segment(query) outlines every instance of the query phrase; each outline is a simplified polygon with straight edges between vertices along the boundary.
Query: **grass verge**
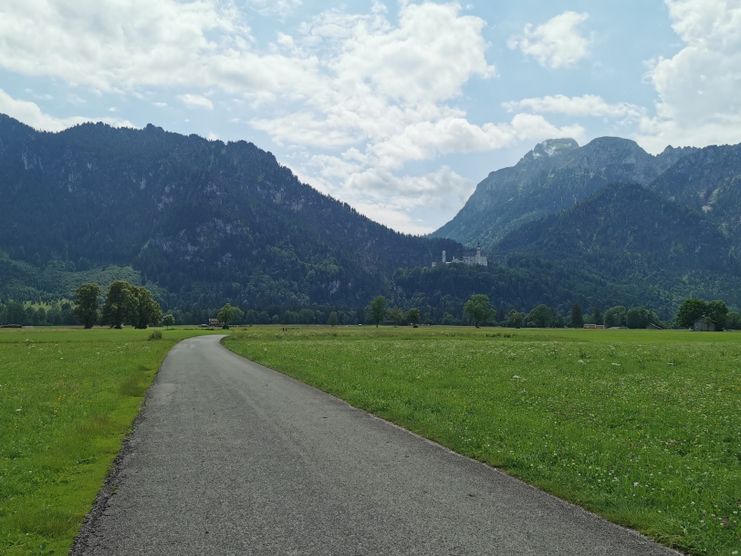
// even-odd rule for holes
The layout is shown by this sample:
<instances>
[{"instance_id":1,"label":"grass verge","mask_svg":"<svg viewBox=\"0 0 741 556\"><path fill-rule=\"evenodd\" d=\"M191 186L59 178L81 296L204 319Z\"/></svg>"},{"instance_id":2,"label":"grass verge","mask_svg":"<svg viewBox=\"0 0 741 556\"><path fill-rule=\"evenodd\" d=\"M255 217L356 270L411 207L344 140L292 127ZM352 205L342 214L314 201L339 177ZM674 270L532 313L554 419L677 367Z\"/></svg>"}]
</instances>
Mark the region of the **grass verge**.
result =
<instances>
[{"instance_id":1,"label":"grass verge","mask_svg":"<svg viewBox=\"0 0 741 556\"><path fill-rule=\"evenodd\" d=\"M0 331L0 553L9 555L32 554L66 554L103 481L139 409L146 391L166 354L177 341L202 332L182 329L164 331L160 340L149 341L150 330L21 329Z\"/></svg>"},{"instance_id":2,"label":"grass verge","mask_svg":"<svg viewBox=\"0 0 741 556\"><path fill-rule=\"evenodd\" d=\"M443 328L295 328L255 327L225 338L225 345L240 354L299 379L462 453L497 467L620 524L633 527L663 543L694 554L737 554L739 550L739 512L741 508L741 334L662 331L523 330Z\"/></svg>"}]
</instances>

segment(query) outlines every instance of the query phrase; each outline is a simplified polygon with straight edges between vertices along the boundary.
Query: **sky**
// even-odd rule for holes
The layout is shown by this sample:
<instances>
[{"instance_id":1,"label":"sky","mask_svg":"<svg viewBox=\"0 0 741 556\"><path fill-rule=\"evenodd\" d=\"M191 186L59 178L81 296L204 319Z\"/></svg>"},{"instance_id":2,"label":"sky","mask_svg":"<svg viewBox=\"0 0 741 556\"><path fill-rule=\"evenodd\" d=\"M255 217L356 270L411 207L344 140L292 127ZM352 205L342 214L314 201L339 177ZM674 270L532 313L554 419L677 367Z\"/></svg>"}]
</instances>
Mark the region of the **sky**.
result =
<instances>
[{"instance_id":1,"label":"sky","mask_svg":"<svg viewBox=\"0 0 741 556\"><path fill-rule=\"evenodd\" d=\"M296 0L5 0L0 3L0 111L41 130L59 131L85 121L103 121L116 126L143 127L150 123L168 130L226 141L247 140L270 152L304 182L394 229L413 234L431 233L453 217L487 173L515 163L537 143L548 138L572 137L582 144L606 134L634 139L651 154L672 146L741 143L741 0L483 0L464 2L393 0L350 0L343 2Z\"/></svg>"}]
</instances>

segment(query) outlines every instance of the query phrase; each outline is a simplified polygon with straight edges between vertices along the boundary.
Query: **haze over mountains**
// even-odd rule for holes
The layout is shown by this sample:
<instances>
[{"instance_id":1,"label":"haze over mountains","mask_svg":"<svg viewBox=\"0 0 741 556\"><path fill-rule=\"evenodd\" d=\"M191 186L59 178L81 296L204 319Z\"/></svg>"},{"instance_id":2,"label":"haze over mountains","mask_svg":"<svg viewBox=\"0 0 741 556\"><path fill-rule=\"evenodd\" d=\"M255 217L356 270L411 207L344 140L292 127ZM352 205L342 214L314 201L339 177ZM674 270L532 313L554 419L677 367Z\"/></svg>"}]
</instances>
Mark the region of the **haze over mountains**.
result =
<instances>
[{"instance_id":1,"label":"haze over mountains","mask_svg":"<svg viewBox=\"0 0 741 556\"><path fill-rule=\"evenodd\" d=\"M6 116L0 116L0 299L47 299L66 296L82 281L96 279L104 282L120 276L150 284L168 308L213 308L226 301L271 312L309 308L357 310L365 306L373 295L383 294L401 306L418 306L428 320L459 319L462 302L472 293L489 293L496 308L526 310L543 301L562 309L577 301L586 307L645 304L667 316L688 295L726 299L732 306L741 303L740 236L741 220L741 146L672 149L653 157L630 140L604 137L580 147L570 138L541 142L514 167L497 170L484 179L458 215L429 238L406 236L373 222L348 206L301 183L271 155L248 142L225 143L169 133L150 125L141 130L117 129L101 124L84 124L56 134L36 131ZM490 257L490 267L430 266L444 248L452 257L479 243Z\"/></svg>"}]
</instances>

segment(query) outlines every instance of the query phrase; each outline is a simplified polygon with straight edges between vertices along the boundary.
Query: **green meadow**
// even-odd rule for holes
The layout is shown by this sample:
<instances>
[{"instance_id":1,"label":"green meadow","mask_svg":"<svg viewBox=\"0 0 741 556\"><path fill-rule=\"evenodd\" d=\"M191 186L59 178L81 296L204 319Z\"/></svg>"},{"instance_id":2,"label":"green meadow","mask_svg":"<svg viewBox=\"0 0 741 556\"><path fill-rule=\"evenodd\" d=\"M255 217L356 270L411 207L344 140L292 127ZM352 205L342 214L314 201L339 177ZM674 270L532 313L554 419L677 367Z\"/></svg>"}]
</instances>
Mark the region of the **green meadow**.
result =
<instances>
[{"instance_id":1,"label":"green meadow","mask_svg":"<svg viewBox=\"0 0 741 556\"><path fill-rule=\"evenodd\" d=\"M201 333L194 330L165 330L161 340L148 341L151 330L67 329L20 329L16 330L0 330L0 554L66 554L138 412L146 391L167 352L178 340Z\"/></svg>"},{"instance_id":2,"label":"green meadow","mask_svg":"<svg viewBox=\"0 0 741 556\"><path fill-rule=\"evenodd\" d=\"M666 544L694 554L734 554L741 550L739 519L741 500L741 333L694 333L675 331L529 330L446 328L305 327L301 328L254 327L236 331L224 341L230 349L309 383L460 452L490 464L615 521L637 529ZM169 349L179 340L203 332L196 330L165 330L161 340L149 341L150 330L0 329L0 554L62 554L68 551L140 407L146 390Z\"/></svg>"},{"instance_id":3,"label":"green meadow","mask_svg":"<svg viewBox=\"0 0 741 556\"><path fill-rule=\"evenodd\" d=\"M738 554L741 549L739 521L741 501L741 333L695 333L679 331L587 330L530 330L443 328L308 327L304 328L254 327L225 338L227 348L306 382L457 451L487 463L617 522L638 530L667 545L694 554Z\"/></svg>"}]
</instances>

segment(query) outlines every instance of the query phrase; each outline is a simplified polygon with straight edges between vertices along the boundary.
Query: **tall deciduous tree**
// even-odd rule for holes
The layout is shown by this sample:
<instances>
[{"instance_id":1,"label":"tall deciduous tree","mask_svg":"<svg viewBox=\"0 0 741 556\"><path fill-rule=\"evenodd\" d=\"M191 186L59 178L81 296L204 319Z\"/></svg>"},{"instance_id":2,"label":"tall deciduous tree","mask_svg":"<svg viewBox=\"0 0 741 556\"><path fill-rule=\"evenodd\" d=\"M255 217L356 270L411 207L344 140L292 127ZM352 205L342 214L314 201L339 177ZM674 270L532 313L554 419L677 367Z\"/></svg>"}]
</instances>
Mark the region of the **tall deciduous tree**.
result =
<instances>
[{"instance_id":1,"label":"tall deciduous tree","mask_svg":"<svg viewBox=\"0 0 741 556\"><path fill-rule=\"evenodd\" d=\"M491 309L489 297L485 294L472 294L465 303L463 308L464 312L477 329L478 327L487 320L491 312Z\"/></svg>"},{"instance_id":2,"label":"tall deciduous tree","mask_svg":"<svg viewBox=\"0 0 741 556\"><path fill-rule=\"evenodd\" d=\"M160 306L149 290L142 286L136 286L124 281L120 280L112 283L107 294L102 313L101 323L120 329L125 323L141 329L145 328L151 324L157 324L160 320L162 315Z\"/></svg>"},{"instance_id":3,"label":"tall deciduous tree","mask_svg":"<svg viewBox=\"0 0 741 556\"><path fill-rule=\"evenodd\" d=\"M733 330L741 330L741 313L736 311L732 311L727 314L726 323L726 328Z\"/></svg>"},{"instance_id":4,"label":"tall deciduous tree","mask_svg":"<svg viewBox=\"0 0 741 556\"><path fill-rule=\"evenodd\" d=\"M174 326L176 321L174 316L173 314L168 312L168 313L163 316L162 319L162 324L167 327Z\"/></svg>"},{"instance_id":5,"label":"tall deciduous tree","mask_svg":"<svg viewBox=\"0 0 741 556\"><path fill-rule=\"evenodd\" d=\"M706 316L710 318L715 324L717 330L725 329L728 312L728 308L724 301L719 300L715 300L706 303Z\"/></svg>"},{"instance_id":6,"label":"tall deciduous tree","mask_svg":"<svg viewBox=\"0 0 741 556\"><path fill-rule=\"evenodd\" d=\"M571 318L569 326L573 328L582 328L584 324L583 314L581 306L577 303L572 305L571 314Z\"/></svg>"},{"instance_id":7,"label":"tall deciduous tree","mask_svg":"<svg viewBox=\"0 0 741 556\"><path fill-rule=\"evenodd\" d=\"M526 320L528 325L531 326L543 328L552 326L555 319L555 314L552 308L544 304L539 304L528 313Z\"/></svg>"},{"instance_id":8,"label":"tall deciduous tree","mask_svg":"<svg viewBox=\"0 0 741 556\"><path fill-rule=\"evenodd\" d=\"M228 328L230 324L244 317L244 312L240 308L227 303L218 311L216 317L222 324L224 328Z\"/></svg>"},{"instance_id":9,"label":"tall deciduous tree","mask_svg":"<svg viewBox=\"0 0 741 556\"><path fill-rule=\"evenodd\" d=\"M386 301L385 297L381 296L376 296L371 302L369 306L369 312L372 320L376 325L377 328L381 321L382 322L385 316L386 310Z\"/></svg>"},{"instance_id":10,"label":"tall deciduous tree","mask_svg":"<svg viewBox=\"0 0 741 556\"><path fill-rule=\"evenodd\" d=\"M392 321L394 325L399 326L404 324L404 315L401 309L397 307L392 307L388 309L386 316Z\"/></svg>"},{"instance_id":11,"label":"tall deciduous tree","mask_svg":"<svg viewBox=\"0 0 741 556\"><path fill-rule=\"evenodd\" d=\"M143 287L131 286L131 293L133 304L129 316L129 323L139 329L145 329L149 324L154 325L158 324L162 317L161 309L159 304L154 298L150 291Z\"/></svg>"},{"instance_id":12,"label":"tall deciduous tree","mask_svg":"<svg viewBox=\"0 0 741 556\"><path fill-rule=\"evenodd\" d=\"M523 312L520 312L515 310L511 310L507 315L505 323L507 327L521 328L524 324L526 316Z\"/></svg>"},{"instance_id":13,"label":"tall deciduous tree","mask_svg":"<svg viewBox=\"0 0 741 556\"><path fill-rule=\"evenodd\" d=\"M336 326L338 323L338 313L335 311L331 311L329 314L327 322L330 326Z\"/></svg>"},{"instance_id":14,"label":"tall deciduous tree","mask_svg":"<svg viewBox=\"0 0 741 556\"><path fill-rule=\"evenodd\" d=\"M623 306L615 306L610 308L605 312L604 321L604 325L609 328L610 327L616 327L625 326L625 322L626 308Z\"/></svg>"},{"instance_id":15,"label":"tall deciduous tree","mask_svg":"<svg viewBox=\"0 0 741 556\"><path fill-rule=\"evenodd\" d=\"M98 297L100 294L100 287L94 283L88 283L80 286L75 293L75 302L74 313L77 318L83 325L85 329L90 329L95 325L98 319Z\"/></svg>"},{"instance_id":16,"label":"tall deciduous tree","mask_svg":"<svg viewBox=\"0 0 741 556\"><path fill-rule=\"evenodd\" d=\"M649 311L643 307L632 307L627 310L625 317L626 326L631 329L639 329L646 328L651 320Z\"/></svg>"},{"instance_id":17,"label":"tall deciduous tree","mask_svg":"<svg viewBox=\"0 0 741 556\"><path fill-rule=\"evenodd\" d=\"M592 312L589 318L590 322L595 324L600 325L604 323L604 318L601 311L599 307L593 307Z\"/></svg>"},{"instance_id":18,"label":"tall deciduous tree","mask_svg":"<svg viewBox=\"0 0 741 556\"><path fill-rule=\"evenodd\" d=\"M705 315L706 311L706 305L704 301L695 298L691 298L684 301L680 306L676 317L676 321L679 326L687 328L692 327L695 321Z\"/></svg>"},{"instance_id":19,"label":"tall deciduous tree","mask_svg":"<svg viewBox=\"0 0 741 556\"><path fill-rule=\"evenodd\" d=\"M131 285L125 281L119 280L113 282L110 286L103 306L101 322L111 327L120 329L125 324L131 321L131 317L135 307L135 301Z\"/></svg>"},{"instance_id":20,"label":"tall deciduous tree","mask_svg":"<svg viewBox=\"0 0 741 556\"><path fill-rule=\"evenodd\" d=\"M406 319L410 324L414 325L418 325L420 321L420 312L418 308L410 308L406 315Z\"/></svg>"}]
</instances>

